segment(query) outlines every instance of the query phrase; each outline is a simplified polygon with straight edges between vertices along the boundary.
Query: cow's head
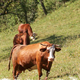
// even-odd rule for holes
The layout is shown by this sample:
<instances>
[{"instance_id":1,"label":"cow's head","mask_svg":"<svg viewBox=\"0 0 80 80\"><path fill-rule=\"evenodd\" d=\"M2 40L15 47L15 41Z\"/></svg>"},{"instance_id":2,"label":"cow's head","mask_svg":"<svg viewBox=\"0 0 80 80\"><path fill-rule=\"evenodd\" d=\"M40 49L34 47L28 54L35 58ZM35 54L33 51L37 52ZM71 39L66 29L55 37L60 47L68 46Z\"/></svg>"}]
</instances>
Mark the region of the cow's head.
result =
<instances>
[{"instance_id":1,"label":"cow's head","mask_svg":"<svg viewBox=\"0 0 80 80\"><path fill-rule=\"evenodd\" d=\"M33 32L32 36L29 37L34 41L36 36L38 35L34 32Z\"/></svg>"},{"instance_id":2,"label":"cow's head","mask_svg":"<svg viewBox=\"0 0 80 80\"><path fill-rule=\"evenodd\" d=\"M55 51L57 51L57 52L61 50L60 46L59 45L55 45L48 42L45 42L45 43L40 43L40 51L42 51L42 52L46 52L46 55L48 54L48 61L53 61L55 57ZM47 51L47 52L46 51Z\"/></svg>"}]
</instances>

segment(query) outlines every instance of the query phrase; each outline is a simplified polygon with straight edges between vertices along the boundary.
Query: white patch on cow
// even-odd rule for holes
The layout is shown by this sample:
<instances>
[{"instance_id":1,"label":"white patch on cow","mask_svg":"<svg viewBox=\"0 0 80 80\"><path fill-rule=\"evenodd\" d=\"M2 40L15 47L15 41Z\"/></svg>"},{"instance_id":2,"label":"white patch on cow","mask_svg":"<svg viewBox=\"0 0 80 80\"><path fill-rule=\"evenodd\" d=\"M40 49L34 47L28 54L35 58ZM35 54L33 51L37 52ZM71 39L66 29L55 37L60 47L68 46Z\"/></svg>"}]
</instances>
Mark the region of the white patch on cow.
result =
<instances>
[{"instance_id":1,"label":"white patch on cow","mask_svg":"<svg viewBox=\"0 0 80 80\"><path fill-rule=\"evenodd\" d=\"M51 47L47 47L47 50L50 50Z\"/></svg>"},{"instance_id":2,"label":"white patch on cow","mask_svg":"<svg viewBox=\"0 0 80 80\"><path fill-rule=\"evenodd\" d=\"M33 36L30 36L31 39L33 39Z\"/></svg>"},{"instance_id":3,"label":"white patch on cow","mask_svg":"<svg viewBox=\"0 0 80 80\"><path fill-rule=\"evenodd\" d=\"M52 61L49 59L54 59L53 53L55 50L54 44L53 46L49 47L46 48L51 52L49 54L48 61Z\"/></svg>"},{"instance_id":4,"label":"white patch on cow","mask_svg":"<svg viewBox=\"0 0 80 80\"><path fill-rule=\"evenodd\" d=\"M53 52L52 48L51 50L50 48L49 58L48 56L48 61L50 61L50 59L54 59Z\"/></svg>"},{"instance_id":5,"label":"white patch on cow","mask_svg":"<svg viewBox=\"0 0 80 80\"><path fill-rule=\"evenodd\" d=\"M34 41L35 40L33 36L30 36L30 38Z\"/></svg>"}]
</instances>

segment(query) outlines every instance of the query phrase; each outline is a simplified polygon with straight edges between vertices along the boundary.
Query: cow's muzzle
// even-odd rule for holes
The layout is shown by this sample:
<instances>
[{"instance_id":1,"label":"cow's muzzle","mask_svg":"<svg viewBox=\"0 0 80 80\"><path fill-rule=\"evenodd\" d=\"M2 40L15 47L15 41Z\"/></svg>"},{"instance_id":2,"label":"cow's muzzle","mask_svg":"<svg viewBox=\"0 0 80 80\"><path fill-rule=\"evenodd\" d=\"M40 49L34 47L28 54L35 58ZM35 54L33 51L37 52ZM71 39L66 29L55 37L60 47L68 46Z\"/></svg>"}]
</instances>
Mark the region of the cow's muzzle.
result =
<instances>
[{"instance_id":1,"label":"cow's muzzle","mask_svg":"<svg viewBox=\"0 0 80 80\"><path fill-rule=\"evenodd\" d=\"M50 62L54 61L54 58L52 58L48 57L48 61Z\"/></svg>"},{"instance_id":2,"label":"cow's muzzle","mask_svg":"<svg viewBox=\"0 0 80 80\"><path fill-rule=\"evenodd\" d=\"M33 36L30 37L34 42L35 38L34 36Z\"/></svg>"}]
</instances>

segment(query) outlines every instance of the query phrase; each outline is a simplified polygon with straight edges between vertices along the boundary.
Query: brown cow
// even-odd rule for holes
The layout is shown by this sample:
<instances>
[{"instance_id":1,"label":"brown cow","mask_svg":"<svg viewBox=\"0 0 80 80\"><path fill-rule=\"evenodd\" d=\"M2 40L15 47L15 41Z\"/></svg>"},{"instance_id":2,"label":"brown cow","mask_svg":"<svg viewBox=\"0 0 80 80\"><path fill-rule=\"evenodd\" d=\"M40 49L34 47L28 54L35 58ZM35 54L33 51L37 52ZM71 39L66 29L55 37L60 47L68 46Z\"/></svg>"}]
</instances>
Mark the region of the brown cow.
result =
<instances>
[{"instance_id":1,"label":"brown cow","mask_svg":"<svg viewBox=\"0 0 80 80\"><path fill-rule=\"evenodd\" d=\"M35 41L35 36L38 34L34 33L33 34L32 27L31 29L30 24L20 24L18 28L19 33L23 33L27 32L33 41L34 39Z\"/></svg>"},{"instance_id":2,"label":"brown cow","mask_svg":"<svg viewBox=\"0 0 80 80\"><path fill-rule=\"evenodd\" d=\"M30 44L30 39L28 33L18 33L20 34L16 34L13 40L13 46L19 44L26 45Z\"/></svg>"},{"instance_id":3,"label":"brown cow","mask_svg":"<svg viewBox=\"0 0 80 80\"><path fill-rule=\"evenodd\" d=\"M12 55L13 70L13 76L14 80L17 80L18 75L23 71L25 71L27 68L29 71L35 68L37 68L38 69L39 79L40 80L42 75L42 69L46 70L47 72L46 71L46 76L45 80L47 80L48 75L50 71L52 64L53 60L54 62L55 55L55 51L57 51L57 52L61 50L61 48L59 46L55 45L52 44L46 41L44 42L38 43L29 45L25 46L27 45L23 46L25 45L19 45L13 48L11 52L11 53L10 57ZM9 66L8 66L10 70L10 60L9 62Z\"/></svg>"}]
</instances>

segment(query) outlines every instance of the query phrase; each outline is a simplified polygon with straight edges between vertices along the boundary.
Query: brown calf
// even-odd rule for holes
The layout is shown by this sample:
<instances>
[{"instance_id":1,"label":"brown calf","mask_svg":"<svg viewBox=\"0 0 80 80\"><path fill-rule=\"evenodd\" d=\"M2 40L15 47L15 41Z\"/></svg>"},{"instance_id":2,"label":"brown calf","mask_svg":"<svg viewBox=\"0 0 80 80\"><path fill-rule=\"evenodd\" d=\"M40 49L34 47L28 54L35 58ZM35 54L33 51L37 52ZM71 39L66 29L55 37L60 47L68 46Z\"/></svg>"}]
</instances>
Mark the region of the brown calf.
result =
<instances>
[{"instance_id":1,"label":"brown calf","mask_svg":"<svg viewBox=\"0 0 80 80\"><path fill-rule=\"evenodd\" d=\"M32 40L35 40L35 36L38 34L34 33L33 33L32 29L30 25L31 24L20 24L18 28L19 33L23 33L27 32L29 36L30 36Z\"/></svg>"},{"instance_id":2,"label":"brown calf","mask_svg":"<svg viewBox=\"0 0 80 80\"><path fill-rule=\"evenodd\" d=\"M16 34L13 40L13 46L19 44L26 45L30 44L30 39L28 33L18 33L20 34Z\"/></svg>"}]
</instances>

